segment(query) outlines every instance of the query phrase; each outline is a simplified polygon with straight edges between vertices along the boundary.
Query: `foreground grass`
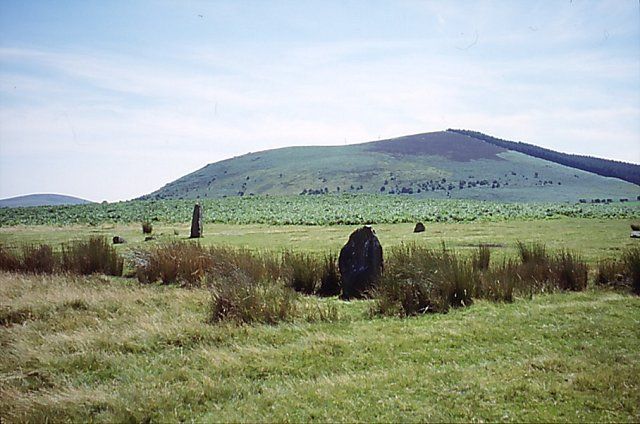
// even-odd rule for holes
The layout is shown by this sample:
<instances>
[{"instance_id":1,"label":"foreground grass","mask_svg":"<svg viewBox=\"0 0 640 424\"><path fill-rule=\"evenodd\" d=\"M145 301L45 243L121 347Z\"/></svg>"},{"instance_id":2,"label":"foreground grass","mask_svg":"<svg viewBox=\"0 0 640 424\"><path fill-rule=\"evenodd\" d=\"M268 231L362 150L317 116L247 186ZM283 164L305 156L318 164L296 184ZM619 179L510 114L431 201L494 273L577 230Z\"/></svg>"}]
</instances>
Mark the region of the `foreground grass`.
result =
<instances>
[{"instance_id":1,"label":"foreground grass","mask_svg":"<svg viewBox=\"0 0 640 424\"><path fill-rule=\"evenodd\" d=\"M540 296L501 306L480 301L467 309L409 319L368 319L368 303L312 299L308 302L336 302L340 319L331 323L296 323L274 326L206 325L209 292L156 286L141 287L121 279L24 276L2 273L0 277L0 343L3 353L0 363L0 417L3 421L86 420L105 421L312 421L458 421L481 420L552 421L636 421L640 420L640 298L614 292L598 291Z\"/></svg>"},{"instance_id":2,"label":"foreground grass","mask_svg":"<svg viewBox=\"0 0 640 424\"><path fill-rule=\"evenodd\" d=\"M414 224L375 224L374 228L384 248L414 242L431 247L439 247L444 240L448 248L459 250L471 250L484 243L494 246L492 254L494 259L518 254L515 249L517 241L544 243L551 250L566 249L579 252L588 262L593 263L604 258L619 256L624 249L638 244L638 240L629 238L631 224L638 221L625 219L573 218L527 221L517 220L476 223L426 223L426 232L413 234ZM346 225L320 226L287 226L216 224L205 224L204 238L198 240L202 245L219 245L259 250L279 251L288 250L323 253L329 251L338 252L356 226ZM18 246L24 243L40 243L61 244L73 239L81 239L102 234L110 238L118 234L127 240L127 244L116 246L122 252L138 247L148 248L152 244L189 238L189 224L154 224L154 241L144 242L145 237L139 224L108 224L100 226L77 225L73 226L26 226L0 227L0 242L10 246Z\"/></svg>"}]
</instances>

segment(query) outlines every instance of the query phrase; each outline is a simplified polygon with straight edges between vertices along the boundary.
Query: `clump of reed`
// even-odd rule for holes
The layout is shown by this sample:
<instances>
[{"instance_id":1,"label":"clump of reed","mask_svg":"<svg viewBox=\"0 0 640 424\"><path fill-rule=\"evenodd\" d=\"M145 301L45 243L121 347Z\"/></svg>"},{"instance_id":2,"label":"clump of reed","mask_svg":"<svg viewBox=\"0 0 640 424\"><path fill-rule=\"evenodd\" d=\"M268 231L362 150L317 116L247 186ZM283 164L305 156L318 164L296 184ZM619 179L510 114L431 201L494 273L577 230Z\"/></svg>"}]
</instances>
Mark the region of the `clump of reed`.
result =
<instances>
[{"instance_id":1,"label":"clump of reed","mask_svg":"<svg viewBox=\"0 0 640 424\"><path fill-rule=\"evenodd\" d=\"M629 287L633 293L640 295L640 247L635 246L625 250L619 259L615 258L603 260L598 263L595 281L596 285L603 285L615 287Z\"/></svg>"},{"instance_id":2,"label":"clump of reed","mask_svg":"<svg viewBox=\"0 0 640 424\"><path fill-rule=\"evenodd\" d=\"M375 301L372 307L372 314L408 316L432 312L446 312L451 307L457 307L466 306L472 303L471 295L476 282L477 274L467 259L463 258L455 252L447 250L443 245L441 251L414 244L403 244L390 250L390 254L385 261L386 266L379 282L374 291L374 296Z\"/></svg>"},{"instance_id":3,"label":"clump of reed","mask_svg":"<svg viewBox=\"0 0 640 424\"><path fill-rule=\"evenodd\" d=\"M124 260L120 257L115 249L105 237L91 237L87 240L77 240L62 245L61 260L61 266L63 270L74 273L86 275L97 273L101 273L107 275L122 276L123 270Z\"/></svg>"},{"instance_id":4,"label":"clump of reed","mask_svg":"<svg viewBox=\"0 0 640 424\"><path fill-rule=\"evenodd\" d=\"M63 244L60 251L56 251L48 244L24 244L16 249L10 249L0 244L0 269L10 271L40 274L49 274L59 272L67 272L77 274L87 274L99 273L120 276L123 270L123 260L105 237L92 237L86 240L77 240Z\"/></svg>"}]
</instances>

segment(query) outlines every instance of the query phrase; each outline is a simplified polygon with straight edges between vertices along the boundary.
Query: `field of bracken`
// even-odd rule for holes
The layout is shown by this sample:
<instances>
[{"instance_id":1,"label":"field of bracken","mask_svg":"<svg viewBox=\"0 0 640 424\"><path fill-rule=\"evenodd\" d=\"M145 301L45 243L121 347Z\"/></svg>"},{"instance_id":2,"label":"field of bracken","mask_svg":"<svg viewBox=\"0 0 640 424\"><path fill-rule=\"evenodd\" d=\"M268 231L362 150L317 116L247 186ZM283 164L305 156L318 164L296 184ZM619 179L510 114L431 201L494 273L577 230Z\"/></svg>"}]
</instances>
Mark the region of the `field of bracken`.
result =
<instances>
[{"instance_id":1,"label":"field of bracken","mask_svg":"<svg viewBox=\"0 0 640 424\"><path fill-rule=\"evenodd\" d=\"M355 225L372 223L443 222L501 221L515 219L533 220L563 217L636 219L640 217L640 202L599 204L539 203L501 203L480 201L419 199L406 196L362 195L325 195L321 196L260 197L256 196L197 200L204 206L204 218L206 223L293 225L329 225L340 224ZM146 221L172 223L189 222L195 200L158 200L154 201L137 201L67 206L0 209L0 226L27 225L58 225L81 224L97 225L105 223L126 223Z\"/></svg>"}]
</instances>

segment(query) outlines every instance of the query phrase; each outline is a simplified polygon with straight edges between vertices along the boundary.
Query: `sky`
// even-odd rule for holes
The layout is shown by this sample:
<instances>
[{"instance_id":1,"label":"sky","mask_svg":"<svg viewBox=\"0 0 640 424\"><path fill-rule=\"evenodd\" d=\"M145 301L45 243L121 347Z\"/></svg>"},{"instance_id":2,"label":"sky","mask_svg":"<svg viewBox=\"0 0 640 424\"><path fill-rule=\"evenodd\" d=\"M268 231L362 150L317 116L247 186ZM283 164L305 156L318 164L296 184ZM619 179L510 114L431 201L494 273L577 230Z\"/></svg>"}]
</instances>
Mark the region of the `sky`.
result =
<instances>
[{"instance_id":1,"label":"sky","mask_svg":"<svg viewBox=\"0 0 640 424\"><path fill-rule=\"evenodd\" d=\"M472 129L505 139L523 141L560 151L640 163L640 2L636 0L597 1L563 0L538 1L375 1L270 1L68 1L0 0L0 198L32 193L61 193L98 201L128 200L152 191L207 164L246 153L295 145L342 145L454 128Z\"/></svg>"}]
</instances>

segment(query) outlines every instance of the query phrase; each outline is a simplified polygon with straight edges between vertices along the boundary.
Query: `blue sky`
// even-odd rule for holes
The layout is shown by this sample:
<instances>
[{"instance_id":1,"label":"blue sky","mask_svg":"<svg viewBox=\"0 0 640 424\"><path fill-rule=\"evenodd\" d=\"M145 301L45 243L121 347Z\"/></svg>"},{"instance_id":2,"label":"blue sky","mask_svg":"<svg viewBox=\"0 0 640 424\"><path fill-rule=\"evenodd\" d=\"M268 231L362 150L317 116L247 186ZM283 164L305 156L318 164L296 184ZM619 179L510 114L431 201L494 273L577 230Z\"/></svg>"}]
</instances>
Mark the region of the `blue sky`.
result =
<instances>
[{"instance_id":1,"label":"blue sky","mask_svg":"<svg viewBox=\"0 0 640 424\"><path fill-rule=\"evenodd\" d=\"M505 139L520 140L563 151L640 163L640 9L638 1L398 1L97 1L4 1L0 1L0 198L35 192L65 193L93 200L124 200L145 194L206 164L248 152L293 145L338 145L445 129L449 127L479 130Z\"/></svg>"}]
</instances>

